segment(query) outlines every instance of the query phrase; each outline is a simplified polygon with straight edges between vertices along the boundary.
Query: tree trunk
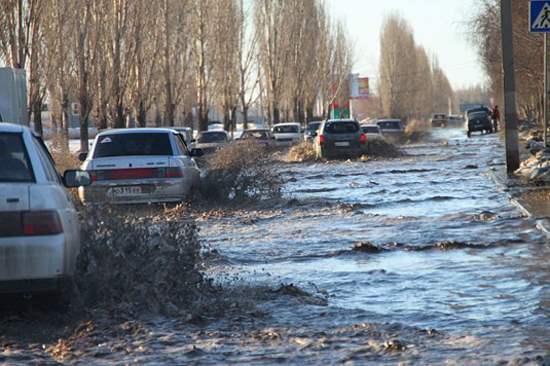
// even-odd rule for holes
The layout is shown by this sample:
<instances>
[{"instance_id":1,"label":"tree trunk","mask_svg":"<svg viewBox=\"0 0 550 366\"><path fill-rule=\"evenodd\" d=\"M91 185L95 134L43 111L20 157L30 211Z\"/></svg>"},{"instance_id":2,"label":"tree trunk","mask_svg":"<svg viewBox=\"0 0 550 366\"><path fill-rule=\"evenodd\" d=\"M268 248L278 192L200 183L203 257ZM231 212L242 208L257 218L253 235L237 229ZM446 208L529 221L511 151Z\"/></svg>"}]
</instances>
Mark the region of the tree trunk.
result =
<instances>
[{"instance_id":1,"label":"tree trunk","mask_svg":"<svg viewBox=\"0 0 550 366\"><path fill-rule=\"evenodd\" d=\"M147 113L145 108L145 104L143 100L140 100L139 105L138 103L137 114L138 126L141 127L146 127L146 117Z\"/></svg>"},{"instance_id":2,"label":"tree trunk","mask_svg":"<svg viewBox=\"0 0 550 366\"><path fill-rule=\"evenodd\" d=\"M276 124L278 124L280 121L280 112L279 107L274 105L273 108L273 122L272 120L273 125Z\"/></svg>"},{"instance_id":3,"label":"tree trunk","mask_svg":"<svg viewBox=\"0 0 550 366\"><path fill-rule=\"evenodd\" d=\"M244 130L248 129L248 107L244 107L242 111L243 119L243 128Z\"/></svg>"},{"instance_id":4,"label":"tree trunk","mask_svg":"<svg viewBox=\"0 0 550 366\"><path fill-rule=\"evenodd\" d=\"M88 147L89 143L88 142L89 138L88 133L88 120L90 113L90 111L88 107L84 110L83 108L81 115L80 124L80 152L88 152Z\"/></svg>"},{"instance_id":5,"label":"tree trunk","mask_svg":"<svg viewBox=\"0 0 550 366\"><path fill-rule=\"evenodd\" d=\"M35 131L40 135L38 136L43 137L43 133L42 116L41 117L42 109L42 102L41 100L37 100L32 103L32 109L34 121Z\"/></svg>"},{"instance_id":6,"label":"tree trunk","mask_svg":"<svg viewBox=\"0 0 550 366\"><path fill-rule=\"evenodd\" d=\"M115 121L114 128L124 128L125 126L125 118L124 109L121 101L117 99L115 109Z\"/></svg>"}]
</instances>

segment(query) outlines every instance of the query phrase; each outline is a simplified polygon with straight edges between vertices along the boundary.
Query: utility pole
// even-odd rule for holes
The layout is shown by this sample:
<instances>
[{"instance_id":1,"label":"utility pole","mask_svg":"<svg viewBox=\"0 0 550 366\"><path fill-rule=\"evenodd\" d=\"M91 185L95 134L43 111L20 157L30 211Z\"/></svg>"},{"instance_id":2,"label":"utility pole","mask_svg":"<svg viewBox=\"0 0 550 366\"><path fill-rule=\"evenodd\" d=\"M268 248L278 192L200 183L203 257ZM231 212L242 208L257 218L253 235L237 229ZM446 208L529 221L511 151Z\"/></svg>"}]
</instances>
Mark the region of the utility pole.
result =
<instances>
[{"instance_id":1,"label":"utility pole","mask_svg":"<svg viewBox=\"0 0 550 366\"><path fill-rule=\"evenodd\" d=\"M548 114L547 116L548 106L547 104L548 100L548 46L547 33L544 33L544 43L543 50L544 54L543 69L544 67L543 75L544 79L543 82L543 133L544 147L548 148L549 144L548 137Z\"/></svg>"},{"instance_id":2,"label":"utility pole","mask_svg":"<svg viewBox=\"0 0 550 366\"><path fill-rule=\"evenodd\" d=\"M511 174L520 167L519 153L518 132L518 121L516 101L515 75L514 60L513 35L512 8L512 0L501 0L501 19L502 41L503 71L504 69L504 92L505 114L505 137L507 173Z\"/></svg>"}]
</instances>

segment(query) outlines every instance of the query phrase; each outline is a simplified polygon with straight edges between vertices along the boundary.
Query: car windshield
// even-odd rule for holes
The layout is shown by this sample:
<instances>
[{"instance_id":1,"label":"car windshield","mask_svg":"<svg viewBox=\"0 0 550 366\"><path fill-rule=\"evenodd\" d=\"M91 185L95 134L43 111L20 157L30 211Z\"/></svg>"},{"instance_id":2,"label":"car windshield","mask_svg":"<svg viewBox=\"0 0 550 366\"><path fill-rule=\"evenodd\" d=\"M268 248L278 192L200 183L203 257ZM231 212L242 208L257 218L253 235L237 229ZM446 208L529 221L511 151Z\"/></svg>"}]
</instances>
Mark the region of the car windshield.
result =
<instances>
[{"instance_id":1,"label":"car windshield","mask_svg":"<svg viewBox=\"0 0 550 366\"><path fill-rule=\"evenodd\" d=\"M380 131L378 127L376 126L362 126L362 129L364 133L376 133L376 134L380 133Z\"/></svg>"},{"instance_id":2,"label":"car windshield","mask_svg":"<svg viewBox=\"0 0 550 366\"><path fill-rule=\"evenodd\" d=\"M321 122L312 122L307 125L306 131L308 131L310 132L318 130L319 126L320 126Z\"/></svg>"},{"instance_id":3,"label":"car windshield","mask_svg":"<svg viewBox=\"0 0 550 366\"><path fill-rule=\"evenodd\" d=\"M125 134L110 134L99 136L95 147L94 158L125 156L160 156L173 155L170 139L168 133L129 133Z\"/></svg>"},{"instance_id":4,"label":"car windshield","mask_svg":"<svg viewBox=\"0 0 550 366\"><path fill-rule=\"evenodd\" d=\"M359 126L357 122L349 121L339 122L334 121L332 122L330 121L325 123L324 132L332 134L339 134L354 133L359 131Z\"/></svg>"},{"instance_id":5,"label":"car windshield","mask_svg":"<svg viewBox=\"0 0 550 366\"><path fill-rule=\"evenodd\" d=\"M295 125L283 125L279 126L275 126L273 129L273 132L276 133L299 133L299 127Z\"/></svg>"},{"instance_id":6,"label":"car windshield","mask_svg":"<svg viewBox=\"0 0 550 366\"><path fill-rule=\"evenodd\" d=\"M443 115L435 114L433 118L436 119L445 119L445 115Z\"/></svg>"},{"instance_id":7,"label":"car windshield","mask_svg":"<svg viewBox=\"0 0 550 366\"><path fill-rule=\"evenodd\" d=\"M199 143L211 143L226 142L227 140L227 136L225 133L221 132L217 132L215 133L199 133L199 134L196 140Z\"/></svg>"},{"instance_id":8,"label":"car windshield","mask_svg":"<svg viewBox=\"0 0 550 366\"><path fill-rule=\"evenodd\" d=\"M400 121L381 121L377 123L380 128L383 129L394 129L398 130L402 129Z\"/></svg>"},{"instance_id":9,"label":"car windshield","mask_svg":"<svg viewBox=\"0 0 550 366\"><path fill-rule=\"evenodd\" d=\"M246 131L242 134L241 138L246 139L246 138L261 139L269 139L270 137L268 133L268 131L262 131Z\"/></svg>"},{"instance_id":10,"label":"car windshield","mask_svg":"<svg viewBox=\"0 0 550 366\"><path fill-rule=\"evenodd\" d=\"M0 182L33 182L34 178L30 163L27 154L23 141L21 133L0 133Z\"/></svg>"}]
</instances>

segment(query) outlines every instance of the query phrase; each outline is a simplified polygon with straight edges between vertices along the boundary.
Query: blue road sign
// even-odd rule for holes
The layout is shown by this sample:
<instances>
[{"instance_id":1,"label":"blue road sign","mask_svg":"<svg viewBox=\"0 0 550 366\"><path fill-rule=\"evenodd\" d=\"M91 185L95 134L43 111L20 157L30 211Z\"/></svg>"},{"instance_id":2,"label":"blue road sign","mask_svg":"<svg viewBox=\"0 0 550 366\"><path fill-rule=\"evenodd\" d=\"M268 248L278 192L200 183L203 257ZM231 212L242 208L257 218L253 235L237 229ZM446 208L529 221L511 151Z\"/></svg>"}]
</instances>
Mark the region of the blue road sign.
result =
<instances>
[{"instance_id":1,"label":"blue road sign","mask_svg":"<svg viewBox=\"0 0 550 366\"><path fill-rule=\"evenodd\" d=\"M537 33L543 33L550 32L550 1L546 0L530 0L530 32Z\"/></svg>"}]
</instances>

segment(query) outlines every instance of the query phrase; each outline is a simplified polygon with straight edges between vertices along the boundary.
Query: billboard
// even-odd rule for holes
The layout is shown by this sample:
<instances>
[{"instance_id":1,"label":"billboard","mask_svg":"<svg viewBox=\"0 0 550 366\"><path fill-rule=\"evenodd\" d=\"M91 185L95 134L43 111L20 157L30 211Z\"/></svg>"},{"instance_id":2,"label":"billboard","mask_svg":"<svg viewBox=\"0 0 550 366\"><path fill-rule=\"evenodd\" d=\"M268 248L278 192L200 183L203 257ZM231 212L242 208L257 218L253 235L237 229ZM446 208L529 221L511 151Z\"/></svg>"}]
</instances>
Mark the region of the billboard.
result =
<instances>
[{"instance_id":1,"label":"billboard","mask_svg":"<svg viewBox=\"0 0 550 366\"><path fill-rule=\"evenodd\" d=\"M351 74L350 77L350 95L351 99L368 99L370 95L369 84L369 77L361 77L357 74Z\"/></svg>"}]
</instances>

